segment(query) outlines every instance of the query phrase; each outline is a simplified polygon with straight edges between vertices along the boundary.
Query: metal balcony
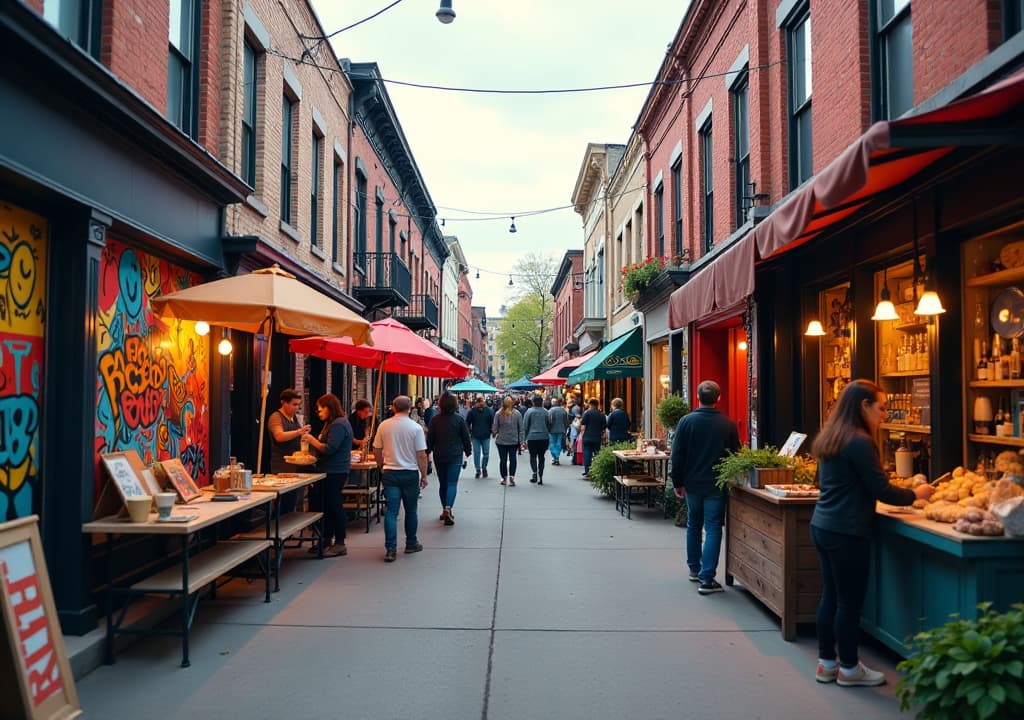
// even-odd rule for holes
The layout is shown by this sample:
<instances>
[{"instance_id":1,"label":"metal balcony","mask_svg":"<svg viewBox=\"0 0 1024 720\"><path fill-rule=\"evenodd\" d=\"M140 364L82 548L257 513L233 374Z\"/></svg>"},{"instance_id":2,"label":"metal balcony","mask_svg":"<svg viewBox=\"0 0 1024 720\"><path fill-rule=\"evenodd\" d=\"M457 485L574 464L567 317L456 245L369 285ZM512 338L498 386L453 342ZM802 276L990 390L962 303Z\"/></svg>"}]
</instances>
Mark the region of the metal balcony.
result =
<instances>
[{"instance_id":1,"label":"metal balcony","mask_svg":"<svg viewBox=\"0 0 1024 720\"><path fill-rule=\"evenodd\" d=\"M461 344L461 348L460 359L464 362L468 363L472 361L474 353L472 343L467 339L462 339Z\"/></svg>"},{"instance_id":2,"label":"metal balcony","mask_svg":"<svg viewBox=\"0 0 1024 720\"><path fill-rule=\"evenodd\" d=\"M411 296L408 306L397 310L393 313L393 317L415 331L426 330L437 330L439 326L439 315L437 303L428 294L416 294Z\"/></svg>"},{"instance_id":3,"label":"metal balcony","mask_svg":"<svg viewBox=\"0 0 1024 720\"><path fill-rule=\"evenodd\" d=\"M410 270L398 254L387 252L381 252L353 253L354 274L352 292L355 297L366 306L368 312L377 309L391 307L405 307L410 303L412 282Z\"/></svg>"}]
</instances>

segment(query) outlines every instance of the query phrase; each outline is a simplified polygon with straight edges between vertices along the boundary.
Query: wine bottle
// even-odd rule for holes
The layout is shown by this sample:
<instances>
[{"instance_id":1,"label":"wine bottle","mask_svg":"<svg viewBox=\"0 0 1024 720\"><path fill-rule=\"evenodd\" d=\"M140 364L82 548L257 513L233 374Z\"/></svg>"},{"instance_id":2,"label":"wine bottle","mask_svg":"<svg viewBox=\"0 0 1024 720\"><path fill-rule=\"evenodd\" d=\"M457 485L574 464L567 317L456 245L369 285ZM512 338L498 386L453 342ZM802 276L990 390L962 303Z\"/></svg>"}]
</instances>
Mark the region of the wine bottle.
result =
<instances>
[{"instance_id":1,"label":"wine bottle","mask_svg":"<svg viewBox=\"0 0 1024 720\"><path fill-rule=\"evenodd\" d=\"M1016 380L1021 378L1021 356L1019 348L1019 341L1016 337L1012 339L1010 358L1010 379Z\"/></svg>"},{"instance_id":2,"label":"wine bottle","mask_svg":"<svg viewBox=\"0 0 1024 720\"><path fill-rule=\"evenodd\" d=\"M988 371L987 348L986 344L983 340L980 358L977 367L977 379L980 381L987 381L989 377Z\"/></svg>"}]
</instances>

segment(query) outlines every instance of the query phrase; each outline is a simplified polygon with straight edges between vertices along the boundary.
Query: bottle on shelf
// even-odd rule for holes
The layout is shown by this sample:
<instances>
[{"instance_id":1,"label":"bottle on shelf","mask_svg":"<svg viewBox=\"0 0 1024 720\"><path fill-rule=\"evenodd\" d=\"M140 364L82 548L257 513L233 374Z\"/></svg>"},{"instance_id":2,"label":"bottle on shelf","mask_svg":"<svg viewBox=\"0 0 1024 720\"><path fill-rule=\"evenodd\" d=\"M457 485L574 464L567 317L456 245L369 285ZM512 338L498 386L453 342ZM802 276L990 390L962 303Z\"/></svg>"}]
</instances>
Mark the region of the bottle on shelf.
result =
<instances>
[{"instance_id":1,"label":"bottle on shelf","mask_svg":"<svg viewBox=\"0 0 1024 720\"><path fill-rule=\"evenodd\" d=\"M1011 346L1011 351L1009 357L1010 379L1017 380L1021 378L1021 356L1019 346L1019 341L1016 337L1012 339Z\"/></svg>"},{"instance_id":2,"label":"bottle on shelf","mask_svg":"<svg viewBox=\"0 0 1024 720\"><path fill-rule=\"evenodd\" d=\"M977 365L976 376L978 381L986 381L989 379L987 345L984 341L982 341L980 358Z\"/></svg>"},{"instance_id":3,"label":"bottle on shelf","mask_svg":"<svg viewBox=\"0 0 1024 720\"><path fill-rule=\"evenodd\" d=\"M994 423L994 435L1001 438L1004 434L1004 413L1001 404L995 416Z\"/></svg>"},{"instance_id":4,"label":"bottle on shelf","mask_svg":"<svg viewBox=\"0 0 1024 720\"><path fill-rule=\"evenodd\" d=\"M1001 350L1001 343L998 334L994 334L992 345L992 352L989 363L989 380L1000 381L1004 379L1002 373Z\"/></svg>"}]
</instances>

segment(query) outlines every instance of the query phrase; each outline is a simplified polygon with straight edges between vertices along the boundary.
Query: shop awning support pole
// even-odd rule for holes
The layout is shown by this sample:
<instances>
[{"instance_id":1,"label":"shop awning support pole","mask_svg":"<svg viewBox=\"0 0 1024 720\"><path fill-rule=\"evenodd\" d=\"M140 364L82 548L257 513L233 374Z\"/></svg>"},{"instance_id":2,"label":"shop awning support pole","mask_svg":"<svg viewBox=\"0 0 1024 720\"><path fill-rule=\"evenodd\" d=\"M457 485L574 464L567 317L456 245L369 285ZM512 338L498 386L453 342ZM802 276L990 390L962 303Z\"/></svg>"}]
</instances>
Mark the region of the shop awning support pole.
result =
<instances>
[{"instance_id":1,"label":"shop awning support pole","mask_svg":"<svg viewBox=\"0 0 1024 720\"><path fill-rule=\"evenodd\" d=\"M380 366L378 370L373 411L371 418L371 422L369 430L366 435L368 442L373 436L376 426L377 413L381 410L380 405L380 401L382 389L382 380L384 372L384 365L387 356L385 352L382 357ZM364 459L367 459L367 449L364 445Z\"/></svg>"},{"instance_id":2,"label":"shop awning support pole","mask_svg":"<svg viewBox=\"0 0 1024 720\"><path fill-rule=\"evenodd\" d=\"M268 390L267 383L269 375L269 369L274 323L274 319L271 314L268 318L269 322L264 365L261 381L261 407L258 420L260 428L258 443L258 451L257 464L255 470L256 473L262 473L262 455L265 435L264 428Z\"/></svg>"}]
</instances>

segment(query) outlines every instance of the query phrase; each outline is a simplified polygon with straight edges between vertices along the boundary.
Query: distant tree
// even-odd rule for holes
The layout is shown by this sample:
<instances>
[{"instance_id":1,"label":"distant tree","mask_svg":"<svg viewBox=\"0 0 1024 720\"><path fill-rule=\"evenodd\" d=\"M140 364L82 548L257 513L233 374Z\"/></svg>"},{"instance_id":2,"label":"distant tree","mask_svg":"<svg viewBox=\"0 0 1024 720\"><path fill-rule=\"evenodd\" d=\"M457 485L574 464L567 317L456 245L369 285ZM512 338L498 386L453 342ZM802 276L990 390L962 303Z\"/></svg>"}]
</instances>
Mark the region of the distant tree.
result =
<instances>
[{"instance_id":1,"label":"distant tree","mask_svg":"<svg viewBox=\"0 0 1024 720\"><path fill-rule=\"evenodd\" d=\"M553 298L549 292L559 265L554 257L530 253L518 261L513 268L514 285L508 294L516 301L507 310L496 339L498 351L505 355L508 369L506 377L517 379L523 375L533 376L540 372L550 355L550 345L552 334Z\"/></svg>"}]
</instances>

